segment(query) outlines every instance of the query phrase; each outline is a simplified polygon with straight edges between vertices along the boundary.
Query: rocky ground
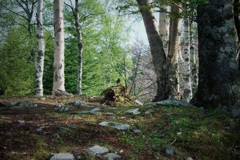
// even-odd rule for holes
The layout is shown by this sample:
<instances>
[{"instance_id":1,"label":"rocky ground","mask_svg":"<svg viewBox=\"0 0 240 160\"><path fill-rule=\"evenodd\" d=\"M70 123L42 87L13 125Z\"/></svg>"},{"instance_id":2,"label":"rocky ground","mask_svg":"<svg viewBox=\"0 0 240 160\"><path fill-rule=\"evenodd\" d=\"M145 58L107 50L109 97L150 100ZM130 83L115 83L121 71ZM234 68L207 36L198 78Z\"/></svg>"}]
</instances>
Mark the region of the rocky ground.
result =
<instances>
[{"instance_id":1,"label":"rocky ground","mask_svg":"<svg viewBox=\"0 0 240 160\"><path fill-rule=\"evenodd\" d=\"M166 101L146 104L142 106L134 106L126 107L118 106L100 105L101 97L56 97L49 96L44 98L30 97L0 97L0 160L17 159L30 160L49 159L53 160L68 159L131 159L135 160L172 159L209 159L214 160L225 159L240 159L240 110L237 109L231 112L224 110L207 110L203 108L197 108L186 103L177 101Z\"/></svg>"}]
</instances>

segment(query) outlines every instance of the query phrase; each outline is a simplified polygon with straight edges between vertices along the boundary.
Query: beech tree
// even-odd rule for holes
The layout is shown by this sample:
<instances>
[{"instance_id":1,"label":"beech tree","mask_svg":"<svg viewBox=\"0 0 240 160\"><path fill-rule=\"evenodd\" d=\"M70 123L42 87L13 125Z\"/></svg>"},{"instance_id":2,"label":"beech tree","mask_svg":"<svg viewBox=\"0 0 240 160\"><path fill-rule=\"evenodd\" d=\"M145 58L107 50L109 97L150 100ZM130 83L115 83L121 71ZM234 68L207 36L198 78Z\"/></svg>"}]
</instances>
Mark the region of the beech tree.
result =
<instances>
[{"instance_id":1,"label":"beech tree","mask_svg":"<svg viewBox=\"0 0 240 160\"><path fill-rule=\"evenodd\" d=\"M38 42L38 53L36 67L36 95L39 96L43 96L43 78L44 60L45 46L44 41L43 24L43 14L42 16L43 8L43 0L39 0L38 3L37 13L36 16L37 20L38 36L37 34Z\"/></svg>"},{"instance_id":2,"label":"beech tree","mask_svg":"<svg viewBox=\"0 0 240 160\"><path fill-rule=\"evenodd\" d=\"M192 101L195 105L199 106L210 107L228 107L235 106L239 105L240 92L239 63L239 40L238 42L239 35L236 29L238 23L239 25L239 20L234 19L235 16L239 15L239 11L234 13L233 0L210 0L208 4L202 5L199 6L197 20L198 24L199 44L199 83L197 92Z\"/></svg>"},{"instance_id":3,"label":"beech tree","mask_svg":"<svg viewBox=\"0 0 240 160\"><path fill-rule=\"evenodd\" d=\"M78 57L78 70L77 87L77 91L79 95L82 95L82 60L83 48L82 35L80 23L80 15L79 17L80 11L79 13L80 2L79 0L75 0L74 6L71 0L68 1L72 4L70 5L66 3L67 6L71 9L74 19L75 28L77 35Z\"/></svg>"},{"instance_id":4,"label":"beech tree","mask_svg":"<svg viewBox=\"0 0 240 160\"><path fill-rule=\"evenodd\" d=\"M178 98L179 95L178 90L178 83L176 66L177 52L176 43L176 39L169 49L168 54L165 53L163 45L163 42L160 35L159 34L156 25L156 18L154 17L152 9L151 10L150 0L137 0L139 7L144 23L149 42L154 66L155 72L157 76L157 94L154 99L154 101L163 100L171 98ZM170 39L177 38L178 38L177 31L173 31ZM172 28L178 28L178 23L174 24L172 24ZM174 6L172 10L177 11L179 10L178 6ZM174 21L171 22L175 23Z\"/></svg>"},{"instance_id":5,"label":"beech tree","mask_svg":"<svg viewBox=\"0 0 240 160\"><path fill-rule=\"evenodd\" d=\"M169 36L169 23L168 25L169 18L167 16L167 5L165 3L166 0L161 0L160 3L159 21L159 33L161 37L163 42L163 46L166 54L167 52L168 54L168 50Z\"/></svg>"},{"instance_id":6,"label":"beech tree","mask_svg":"<svg viewBox=\"0 0 240 160\"><path fill-rule=\"evenodd\" d=\"M63 0L54 0L54 42L54 68L53 87L53 93L54 95L61 94L65 92L65 85L64 66L64 30L63 11Z\"/></svg>"}]
</instances>

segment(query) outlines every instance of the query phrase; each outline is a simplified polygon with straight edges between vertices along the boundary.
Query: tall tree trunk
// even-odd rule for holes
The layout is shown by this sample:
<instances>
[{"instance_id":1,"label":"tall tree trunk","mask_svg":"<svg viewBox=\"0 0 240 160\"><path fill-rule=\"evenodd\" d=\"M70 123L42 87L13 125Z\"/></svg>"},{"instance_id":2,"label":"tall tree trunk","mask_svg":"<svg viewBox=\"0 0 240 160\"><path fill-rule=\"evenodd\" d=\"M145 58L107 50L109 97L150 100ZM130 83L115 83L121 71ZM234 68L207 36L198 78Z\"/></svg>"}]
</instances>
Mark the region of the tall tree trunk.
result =
<instances>
[{"instance_id":1,"label":"tall tree trunk","mask_svg":"<svg viewBox=\"0 0 240 160\"><path fill-rule=\"evenodd\" d=\"M79 0L75 0L75 8L74 13L75 25L77 34L78 44L78 79L77 84L78 82L77 88L79 96L80 95L82 95L82 58L83 48L82 37L80 24L79 11Z\"/></svg>"},{"instance_id":2,"label":"tall tree trunk","mask_svg":"<svg viewBox=\"0 0 240 160\"><path fill-rule=\"evenodd\" d=\"M54 42L55 40L54 47L54 69L53 88L53 94L54 94L59 91L65 91L65 85L64 66L64 33L63 14L63 1L61 0L54 0L54 33L55 37Z\"/></svg>"},{"instance_id":3,"label":"tall tree trunk","mask_svg":"<svg viewBox=\"0 0 240 160\"><path fill-rule=\"evenodd\" d=\"M190 55L191 71L191 78L192 82L191 80L192 86L192 94L194 95L196 93L198 84L198 52L196 48L197 48L198 43L197 38L196 39L194 35L193 37L193 30L191 29L192 27L192 23L190 23Z\"/></svg>"},{"instance_id":4,"label":"tall tree trunk","mask_svg":"<svg viewBox=\"0 0 240 160\"><path fill-rule=\"evenodd\" d=\"M38 54L36 66L36 95L39 96L43 96L43 78L44 60L45 46L44 41L43 24L43 18L42 14L43 10L43 0L39 0L38 3L38 5L36 17L37 21L38 35L37 34L38 42Z\"/></svg>"},{"instance_id":5,"label":"tall tree trunk","mask_svg":"<svg viewBox=\"0 0 240 160\"><path fill-rule=\"evenodd\" d=\"M181 89L183 89L183 93L182 93L181 97L188 102L191 100L192 96L191 76L190 63L190 38L189 23L189 19L188 17L184 17L183 20L183 29L181 37L181 56L182 58L180 62L180 71L182 75L181 78Z\"/></svg>"},{"instance_id":6,"label":"tall tree trunk","mask_svg":"<svg viewBox=\"0 0 240 160\"><path fill-rule=\"evenodd\" d=\"M167 6L164 4L165 0L161 1L163 0L159 1L161 2L160 5L159 20L159 33L162 39L163 43L163 45L165 53L168 53L168 45L169 33L169 29L168 20L166 12L167 10Z\"/></svg>"},{"instance_id":7,"label":"tall tree trunk","mask_svg":"<svg viewBox=\"0 0 240 160\"><path fill-rule=\"evenodd\" d=\"M181 50L180 49L180 34L181 22L180 13L180 9L177 5L173 5L172 7L171 5L171 13L172 15L170 19L170 25L169 42L168 57L170 60L171 65L169 65L169 81L170 79L172 89L170 90L172 91L170 96L173 98L179 99L179 66L178 61Z\"/></svg>"},{"instance_id":8,"label":"tall tree trunk","mask_svg":"<svg viewBox=\"0 0 240 160\"><path fill-rule=\"evenodd\" d=\"M169 90L168 77L167 68L168 70L167 63L167 58L164 51L163 44L162 40L158 32L156 25L156 20L153 14L151 8L150 10L149 0L137 0L143 19L150 46L151 53L153 61L155 72L157 76L157 86L158 84L157 94L154 99L153 101L162 100L168 99L170 91ZM147 7L148 9L145 8Z\"/></svg>"},{"instance_id":9,"label":"tall tree trunk","mask_svg":"<svg viewBox=\"0 0 240 160\"><path fill-rule=\"evenodd\" d=\"M230 107L235 105L239 105L240 94L239 71L239 67L237 49L237 34L236 32L233 14L233 0L211 0L208 4L199 6L197 19L198 23L199 45L199 83L197 92L192 102L197 106L212 107Z\"/></svg>"}]
</instances>

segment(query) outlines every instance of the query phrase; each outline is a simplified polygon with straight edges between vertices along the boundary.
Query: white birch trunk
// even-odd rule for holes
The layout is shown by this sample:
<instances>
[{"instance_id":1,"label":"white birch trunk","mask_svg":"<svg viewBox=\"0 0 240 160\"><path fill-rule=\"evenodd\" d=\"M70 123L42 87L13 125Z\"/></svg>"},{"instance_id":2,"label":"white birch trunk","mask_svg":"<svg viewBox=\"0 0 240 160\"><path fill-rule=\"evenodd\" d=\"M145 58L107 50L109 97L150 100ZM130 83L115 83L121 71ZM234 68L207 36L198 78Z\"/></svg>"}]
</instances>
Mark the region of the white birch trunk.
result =
<instances>
[{"instance_id":1,"label":"white birch trunk","mask_svg":"<svg viewBox=\"0 0 240 160\"><path fill-rule=\"evenodd\" d=\"M183 27L182 38L181 47L182 51L181 52L181 56L182 58L180 64L181 72L182 76L181 77L182 83L181 88L183 92L181 96L182 98L188 102L191 100L192 96L191 76L191 72L190 53L190 40L189 23L189 19L185 17L183 19Z\"/></svg>"},{"instance_id":2,"label":"white birch trunk","mask_svg":"<svg viewBox=\"0 0 240 160\"><path fill-rule=\"evenodd\" d=\"M63 0L54 0L54 33L55 37L54 42L54 68L53 87L53 92L61 91L65 91L65 85L64 66L64 33L63 14Z\"/></svg>"},{"instance_id":3,"label":"white birch trunk","mask_svg":"<svg viewBox=\"0 0 240 160\"><path fill-rule=\"evenodd\" d=\"M159 23L159 33L161 37L163 42L163 46L166 54L167 52L168 54L168 46L169 32L169 28L168 21L169 21L166 13L167 9L168 9L166 5L160 4L160 8Z\"/></svg>"},{"instance_id":4,"label":"white birch trunk","mask_svg":"<svg viewBox=\"0 0 240 160\"><path fill-rule=\"evenodd\" d=\"M192 94L194 95L196 93L198 84L198 48L197 50L198 43L197 38L194 38L193 33L192 29L191 31L192 26L191 28L192 23L190 26L190 54L191 72Z\"/></svg>"},{"instance_id":5,"label":"white birch trunk","mask_svg":"<svg viewBox=\"0 0 240 160\"><path fill-rule=\"evenodd\" d=\"M43 96L43 77L44 61L45 45L44 41L43 24L43 19L42 15L43 9L43 0L39 0L38 3L37 13L36 16L37 20L38 36L37 34L38 42L38 54L36 66L36 95L39 96Z\"/></svg>"}]
</instances>

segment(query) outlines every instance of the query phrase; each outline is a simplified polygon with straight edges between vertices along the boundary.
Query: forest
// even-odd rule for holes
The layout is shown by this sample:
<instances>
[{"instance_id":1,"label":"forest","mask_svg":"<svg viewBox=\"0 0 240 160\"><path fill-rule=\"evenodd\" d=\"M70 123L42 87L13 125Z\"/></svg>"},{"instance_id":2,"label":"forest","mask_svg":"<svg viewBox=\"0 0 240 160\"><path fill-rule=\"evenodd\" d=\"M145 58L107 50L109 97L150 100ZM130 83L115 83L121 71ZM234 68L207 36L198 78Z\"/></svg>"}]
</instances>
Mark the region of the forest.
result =
<instances>
[{"instance_id":1,"label":"forest","mask_svg":"<svg viewBox=\"0 0 240 160\"><path fill-rule=\"evenodd\" d=\"M13 159L36 160L40 159L51 160L106 159L110 160L119 159L133 160L172 159L196 160L201 159L222 160L240 159L240 23L240 0L10 0L6 1L0 0L0 133L0 159L6 160ZM146 39L141 37L140 28L146 35Z\"/></svg>"}]
</instances>

